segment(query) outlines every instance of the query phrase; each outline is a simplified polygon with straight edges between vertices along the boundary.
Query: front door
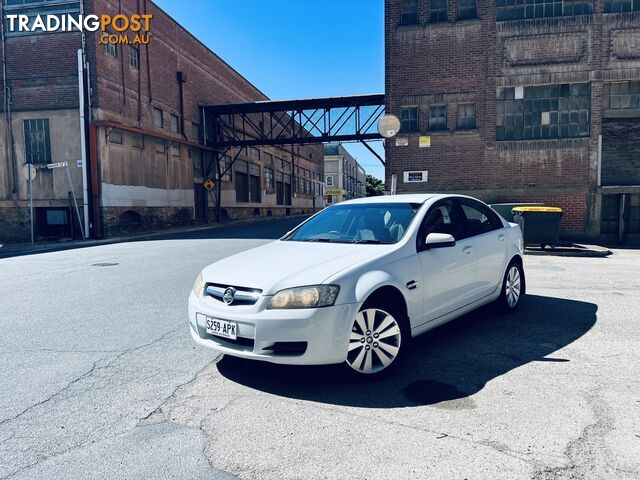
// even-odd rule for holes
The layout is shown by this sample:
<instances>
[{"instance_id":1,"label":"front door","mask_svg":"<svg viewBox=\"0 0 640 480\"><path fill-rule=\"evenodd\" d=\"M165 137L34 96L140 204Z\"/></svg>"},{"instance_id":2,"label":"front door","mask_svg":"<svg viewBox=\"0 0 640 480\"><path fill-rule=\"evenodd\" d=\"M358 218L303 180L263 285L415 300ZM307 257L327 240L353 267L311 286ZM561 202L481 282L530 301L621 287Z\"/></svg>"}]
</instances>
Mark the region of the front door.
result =
<instances>
[{"instance_id":1,"label":"front door","mask_svg":"<svg viewBox=\"0 0 640 480\"><path fill-rule=\"evenodd\" d=\"M453 199L447 199L432 206L423 221L418 236L418 255L421 263L423 274L424 304L424 315L422 323L430 322L455 311L472 302L473 286L476 280L476 258L475 243L473 238L464 238L465 224L465 218L458 204ZM429 233L442 233L452 235L456 241L456 246L424 250L424 241Z\"/></svg>"}]
</instances>

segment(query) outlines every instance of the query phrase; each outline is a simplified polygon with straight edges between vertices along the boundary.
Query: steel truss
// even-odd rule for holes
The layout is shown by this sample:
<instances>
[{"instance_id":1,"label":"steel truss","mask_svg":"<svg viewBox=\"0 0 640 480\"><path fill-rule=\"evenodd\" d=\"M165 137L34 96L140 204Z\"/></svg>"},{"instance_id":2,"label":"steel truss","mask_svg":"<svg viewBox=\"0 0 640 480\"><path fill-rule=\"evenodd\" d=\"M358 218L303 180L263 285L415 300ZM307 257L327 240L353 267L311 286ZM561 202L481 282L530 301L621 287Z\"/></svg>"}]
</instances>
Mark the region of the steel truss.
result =
<instances>
[{"instance_id":1,"label":"steel truss","mask_svg":"<svg viewBox=\"0 0 640 480\"><path fill-rule=\"evenodd\" d=\"M270 101L236 104L210 105L203 107L206 123L212 127L206 140L207 145L216 148L313 144L333 142L368 141L382 139L377 131L377 122L384 114L384 94L282 101Z\"/></svg>"},{"instance_id":2,"label":"steel truss","mask_svg":"<svg viewBox=\"0 0 640 480\"><path fill-rule=\"evenodd\" d=\"M247 103L210 105L202 106L202 119L204 126L204 145L215 152L209 163L205 161L204 176L214 173L217 186L245 148L260 146L288 146L337 142L362 142L384 165L384 160L366 142L383 139L377 131L378 120L385 114L385 94L366 95L281 101L264 101ZM216 218L220 220L221 197L220 188L216 188ZM232 150L237 150L223 171L220 160Z\"/></svg>"}]
</instances>

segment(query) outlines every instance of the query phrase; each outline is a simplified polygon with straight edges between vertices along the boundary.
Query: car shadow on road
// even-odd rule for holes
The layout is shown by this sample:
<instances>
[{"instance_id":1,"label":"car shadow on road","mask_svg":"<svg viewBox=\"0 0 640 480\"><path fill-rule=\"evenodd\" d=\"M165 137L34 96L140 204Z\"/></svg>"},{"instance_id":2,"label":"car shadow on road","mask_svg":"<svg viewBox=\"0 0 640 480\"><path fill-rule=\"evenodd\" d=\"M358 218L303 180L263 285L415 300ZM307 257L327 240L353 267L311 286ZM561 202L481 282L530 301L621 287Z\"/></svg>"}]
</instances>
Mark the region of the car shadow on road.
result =
<instances>
[{"instance_id":1,"label":"car shadow on road","mask_svg":"<svg viewBox=\"0 0 640 480\"><path fill-rule=\"evenodd\" d=\"M492 307L485 307L448 324L416 338L409 353L402 364L389 375L377 380L362 380L343 374L343 366L288 366L245 360L227 356L217 363L219 372L228 379L254 389L285 397L329 404L374 408L389 408L430 405L446 409L470 409L476 407L471 396L478 392L490 381L530 362L551 362L559 368L572 358L553 356L554 353L578 339L591 329L596 322L597 304L544 296L527 295L517 312L507 315L497 314Z\"/></svg>"}]
</instances>

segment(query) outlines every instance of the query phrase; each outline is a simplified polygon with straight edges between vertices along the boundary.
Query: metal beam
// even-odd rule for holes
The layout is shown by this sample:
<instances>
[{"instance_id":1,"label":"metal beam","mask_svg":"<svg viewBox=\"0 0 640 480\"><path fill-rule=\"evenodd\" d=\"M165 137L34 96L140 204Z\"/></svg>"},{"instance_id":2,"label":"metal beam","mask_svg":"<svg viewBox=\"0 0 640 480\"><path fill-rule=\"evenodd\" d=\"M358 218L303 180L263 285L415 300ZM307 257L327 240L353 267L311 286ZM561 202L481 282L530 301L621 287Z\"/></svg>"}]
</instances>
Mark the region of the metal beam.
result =
<instances>
[{"instance_id":1,"label":"metal beam","mask_svg":"<svg viewBox=\"0 0 640 480\"><path fill-rule=\"evenodd\" d=\"M377 158L379 159L383 166L386 166L385 160L366 142L364 141L360 142Z\"/></svg>"}]
</instances>

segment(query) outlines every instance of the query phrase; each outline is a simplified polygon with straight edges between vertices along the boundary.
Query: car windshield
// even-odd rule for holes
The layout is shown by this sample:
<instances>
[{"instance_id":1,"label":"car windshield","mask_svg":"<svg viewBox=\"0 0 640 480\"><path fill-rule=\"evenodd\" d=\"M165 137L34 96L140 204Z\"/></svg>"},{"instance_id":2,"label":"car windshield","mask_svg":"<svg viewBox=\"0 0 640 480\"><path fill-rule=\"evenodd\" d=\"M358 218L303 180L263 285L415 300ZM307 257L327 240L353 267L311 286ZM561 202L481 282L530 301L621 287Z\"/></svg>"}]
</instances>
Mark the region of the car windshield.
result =
<instances>
[{"instance_id":1,"label":"car windshield","mask_svg":"<svg viewBox=\"0 0 640 480\"><path fill-rule=\"evenodd\" d=\"M286 241L372 244L391 244L396 243L401 239L421 205L412 203L375 203L371 204L353 204L337 205L327 208L282 239Z\"/></svg>"}]
</instances>

